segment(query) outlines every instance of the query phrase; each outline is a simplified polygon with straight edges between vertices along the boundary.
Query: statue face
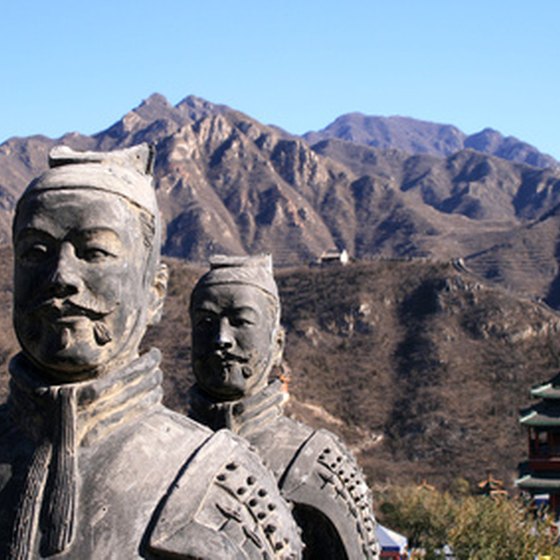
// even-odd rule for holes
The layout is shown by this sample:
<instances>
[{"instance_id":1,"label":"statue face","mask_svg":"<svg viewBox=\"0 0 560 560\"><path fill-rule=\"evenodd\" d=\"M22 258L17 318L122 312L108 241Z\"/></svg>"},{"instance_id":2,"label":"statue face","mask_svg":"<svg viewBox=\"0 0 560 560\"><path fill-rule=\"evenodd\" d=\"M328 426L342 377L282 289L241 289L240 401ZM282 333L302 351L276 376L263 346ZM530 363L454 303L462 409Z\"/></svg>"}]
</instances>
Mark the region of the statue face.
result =
<instances>
[{"instance_id":1,"label":"statue face","mask_svg":"<svg viewBox=\"0 0 560 560\"><path fill-rule=\"evenodd\" d=\"M28 198L21 204L14 228L15 267L14 272L14 322L16 333L24 353L53 376L63 381L72 381L99 375L107 368L126 363L137 356L138 345L145 330L150 288L144 280L148 249L144 245L138 211L124 199L116 195L85 189L46 191Z\"/></svg>"},{"instance_id":2,"label":"statue face","mask_svg":"<svg viewBox=\"0 0 560 560\"><path fill-rule=\"evenodd\" d=\"M280 359L283 342L275 323L273 302L265 293L256 287L240 284L223 284L214 286L200 287L195 291L191 305L193 370L198 383L205 391L214 396L226 400L250 395L258 391L267 384L269 372L275 361Z\"/></svg>"}]
</instances>

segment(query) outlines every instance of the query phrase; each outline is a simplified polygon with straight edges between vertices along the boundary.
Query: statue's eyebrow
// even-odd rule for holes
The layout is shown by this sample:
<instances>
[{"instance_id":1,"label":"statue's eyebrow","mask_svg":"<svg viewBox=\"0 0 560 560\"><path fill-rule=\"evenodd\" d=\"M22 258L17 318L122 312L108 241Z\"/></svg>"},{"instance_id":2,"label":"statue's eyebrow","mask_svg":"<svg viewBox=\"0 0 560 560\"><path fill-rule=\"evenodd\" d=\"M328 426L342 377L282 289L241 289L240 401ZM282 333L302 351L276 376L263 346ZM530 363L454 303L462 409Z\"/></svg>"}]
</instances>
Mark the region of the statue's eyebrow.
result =
<instances>
[{"instance_id":1,"label":"statue's eyebrow","mask_svg":"<svg viewBox=\"0 0 560 560\"><path fill-rule=\"evenodd\" d=\"M107 227L93 227L95 228L90 228L70 231L70 235L74 236L77 234L82 237L92 237L98 234L102 234L104 235L108 234L118 239L120 239L118 232L111 228ZM54 239L54 236L47 231L46 230L30 226L27 226L20 230L16 235L16 240L17 240L31 236L36 236Z\"/></svg>"},{"instance_id":2,"label":"statue's eyebrow","mask_svg":"<svg viewBox=\"0 0 560 560\"><path fill-rule=\"evenodd\" d=\"M120 240L120 236L118 232L111 228L107 227L93 227L95 228L81 229L74 232L81 237L90 238L95 236L99 234L112 236Z\"/></svg>"},{"instance_id":3,"label":"statue's eyebrow","mask_svg":"<svg viewBox=\"0 0 560 560\"><path fill-rule=\"evenodd\" d=\"M117 231L114 229L110 227L100 226L80 229L76 231L78 231L81 233L90 234L94 234L99 232L103 233L104 232L112 233L116 235L118 235Z\"/></svg>"},{"instance_id":4,"label":"statue's eyebrow","mask_svg":"<svg viewBox=\"0 0 560 560\"><path fill-rule=\"evenodd\" d=\"M16 233L15 240L17 242L26 238L34 236L45 238L50 240L54 238L54 236L44 230L32 227L25 227Z\"/></svg>"},{"instance_id":5,"label":"statue's eyebrow","mask_svg":"<svg viewBox=\"0 0 560 560\"><path fill-rule=\"evenodd\" d=\"M234 313L249 313L257 315L258 313L255 309L255 308L248 306L242 306L238 307L234 307L231 311Z\"/></svg>"},{"instance_id":6,"label":"statue's eyebrow","mask_svg":"<svg viewBox=\"0 0 560 560\"><path fill-rule=\"evenodd\" d=\"M193 309L194 312L204 312L217 314L221 314L224 310L221 306L211 301L202 301L202 302L194 306ZM241 306L237 307L227 307L225 311L227 315L235 314L248 313L258 315L258 311L252 307L248 306Z\"/></svg>"},{"instance_id":7,"label":"statue's eyebrow","mask_svg":"<svg viewBox=\"0 0 560 560\"><path fill-rule=\"evenodd\" d=\"M207 312L218 313L217 308L220 307L210 301L202 301L202 302L195 305L192 308L194 312Z\"/></svg>"}]
</instances>

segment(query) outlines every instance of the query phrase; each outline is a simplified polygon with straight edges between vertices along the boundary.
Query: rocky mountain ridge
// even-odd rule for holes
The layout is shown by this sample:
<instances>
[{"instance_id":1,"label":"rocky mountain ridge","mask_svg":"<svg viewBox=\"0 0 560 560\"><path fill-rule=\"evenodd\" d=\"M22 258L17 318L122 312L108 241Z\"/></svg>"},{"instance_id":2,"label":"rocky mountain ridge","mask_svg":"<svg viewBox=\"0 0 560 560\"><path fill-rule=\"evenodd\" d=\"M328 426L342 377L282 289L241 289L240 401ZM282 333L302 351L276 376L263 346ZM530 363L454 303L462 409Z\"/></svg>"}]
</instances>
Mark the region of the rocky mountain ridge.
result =
<instances>
[{"instance_id":1,"label":"rocky mountain ridge","mask_svg":"<svg viewBox=\"0 0 560 560\"><path fill-rule=\"evenodd\" d=\"M560 164L552 157L540 152L534 147L512 136L505 136L490 127L473 134L467 135L454 126L434 123L401 116L382 117L365 115L360 113L350 113L341 116L322 130L305 133L303 137L312 145L325 139L338 139L382 149L395 149L412 154L428 154L444 157L449 156L464 149L469 149L508 160L541 168L557 168Z\"/></svg>"},{"instance_id":2,"label":"rocky mountain ridge","mask_svg":"<svg viewBox=\"0 0 560 560\"><path fill-rule=\"evenodd\" d=\"M9 225L15 201L29 180L46 167L46 155L54 144L65 143L78 149L116 149L144 141L156 144L158 152L155 171L158 196L166 226L165 254L201 262L212 252L243 253L272 252L277 265L291 265L317 259L327 248L346 248L354 258L425 257L454 260L462 257L464 265L482 276L529 295L557 304L557 263L556 207L560 204L560 170L548 158L517 157L535 148L484 130L475 138L467 137L456 128L400 118L340 117L352 130L345 136L356 141L342 140L341 123L303 139L261 123L237 111L190 96L174 106L156 93L107 129L92 136L70 133L55 141L44 137L13 138L0 145L0 243L9 241ZM528 274L509 273L520 247L527 247L525 264L537 264L533 283L527 281ZM527 165L528 159L546 168ZM376 133L378 147L370 147ZM406 152L414 147L418 153Z\"/></svg>"}]
</instances>

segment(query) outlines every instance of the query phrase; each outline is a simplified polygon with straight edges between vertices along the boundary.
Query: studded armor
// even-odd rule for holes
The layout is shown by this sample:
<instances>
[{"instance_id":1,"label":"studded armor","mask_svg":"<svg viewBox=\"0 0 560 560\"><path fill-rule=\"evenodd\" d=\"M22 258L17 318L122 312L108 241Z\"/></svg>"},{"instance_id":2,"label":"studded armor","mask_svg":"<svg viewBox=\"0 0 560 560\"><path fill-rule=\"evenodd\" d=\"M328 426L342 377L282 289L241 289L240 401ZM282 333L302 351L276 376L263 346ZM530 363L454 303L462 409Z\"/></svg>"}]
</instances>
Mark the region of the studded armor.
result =
<instances>
[{"instance_id":1,"label":"studded armor","mask_svg":"<svg viewBox=\"0 0 560 560\"><path fill-rule=\"evenodd\" d=\"M237 401L215 402L195 386L190 392L190 408L192 417L214 428L226 426L244 436L259 453L264 462L274 473L283 496L293 504L294 517L302 529L302 537L305 545L304 558L311 560L356 560L361 559L376 560L380 555L375 533L376 523L372 508L371 494L361 470L352 455L335 435L325 430L314 430L283 415L281 408L287 397L279 382L273 382L261 393Z\"/></svg>"},{"instance_id":2,"label":"studded armor","mask_svg":"<svg viewBox=\"0 0 560 560\"><path fill-rule=\"evenodd\" d=\"M154 532L151 538L150 547L168 553L174 558L192 541L198 541L207 555L203 558L222 559L221 550L231 551L232 558L247 559L272 559L292 560L300 557L301 551L299 539L295 539L284 519L285 505L279 499L275 480L269 473L255 467L255 461L229 432L220 431L199 451L186 471L180 475L164 503ZM210 542L196 537L210 530L219 535Z\"/></svg>"}]
</instances>

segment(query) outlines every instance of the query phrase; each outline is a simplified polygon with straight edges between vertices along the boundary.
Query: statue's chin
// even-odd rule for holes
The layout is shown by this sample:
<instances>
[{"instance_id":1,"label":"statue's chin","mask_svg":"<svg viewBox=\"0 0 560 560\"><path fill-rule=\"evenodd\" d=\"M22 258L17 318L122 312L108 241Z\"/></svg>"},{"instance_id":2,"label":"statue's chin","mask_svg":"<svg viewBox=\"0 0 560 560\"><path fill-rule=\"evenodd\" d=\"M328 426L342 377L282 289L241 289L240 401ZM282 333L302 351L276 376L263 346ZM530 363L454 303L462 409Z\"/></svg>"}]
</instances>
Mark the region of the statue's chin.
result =
<instances>
[{"instance_id":1,"label":"statue's chin","mask_svg":"<svg viewBox=\"0 0 560 560\"><path fill-rule=\"evenodd\" d=\"M209 366L195 367L195 376L198 383L204 391L216 398L222 400L236 400L250 395L256 392L261 385L260 381L264 374L255 374L255 369L245 364L233 363L227 367Z\"/></svg>"},{"instance_id":2,"label":"statue's chin","mask_svg":"<svg viewBox=\"0 0 560 560\"><path fill-rule=\"evenodd\" d=\"M31 349L24 348L24 352L42 369L46 370L52 377L68 382L77 381L93 378L98 376L103 369L103 365L105 361L102 356L88 348L83 348L83 345L77 345L55 352L50 352L46 354L35 349Z\"/></svg>"},{"instance_id":3,"label":"statue's chin","mask_svg":"<svg viewBox=\"0 0 560 560\"><path fill-rule=\"evenodd\" d=\"M56 324L46 325L40 329L25 328L19 330L19 338L23 349L40 367L45 368L52 372L60 372L60 376L82 378L88 376L88 372L94 372L103 361L106 348L98 346L94 338L92 325L83 321L79 324Z\"/></svg>"},{"instance_id":4,"label":"statue's chin","mask_svg":"<svg viewBox=\"0 0 560 560\"><path fill-rule=\"evenodd\" d=\"M114 368L123 366L138 355L137 349L143 329L132 329L127 337L125 329L120 329L115 324L111 324L112 329L98 321L92 321L86 318L70 321L48 322L15 321L16 331L21 346L24 352L40 369L44 369L49 376L63 382L80 381L97 377Z\"/></svg>"},{"instance_id":5,"label":"statue's chin","mask_svg":"<svg viewBox=\"0 0 560 560\"><path fill-rule=\"evenodd\" d=\"M206 371L204 376L198 376L199 382L204 389L212 395L225 399L234 399L242 397L244 393L245 387L240 367L236 364L235 366L226 368L224 367L214 367L210 368Z\"/></svg>"}]
</instances>

